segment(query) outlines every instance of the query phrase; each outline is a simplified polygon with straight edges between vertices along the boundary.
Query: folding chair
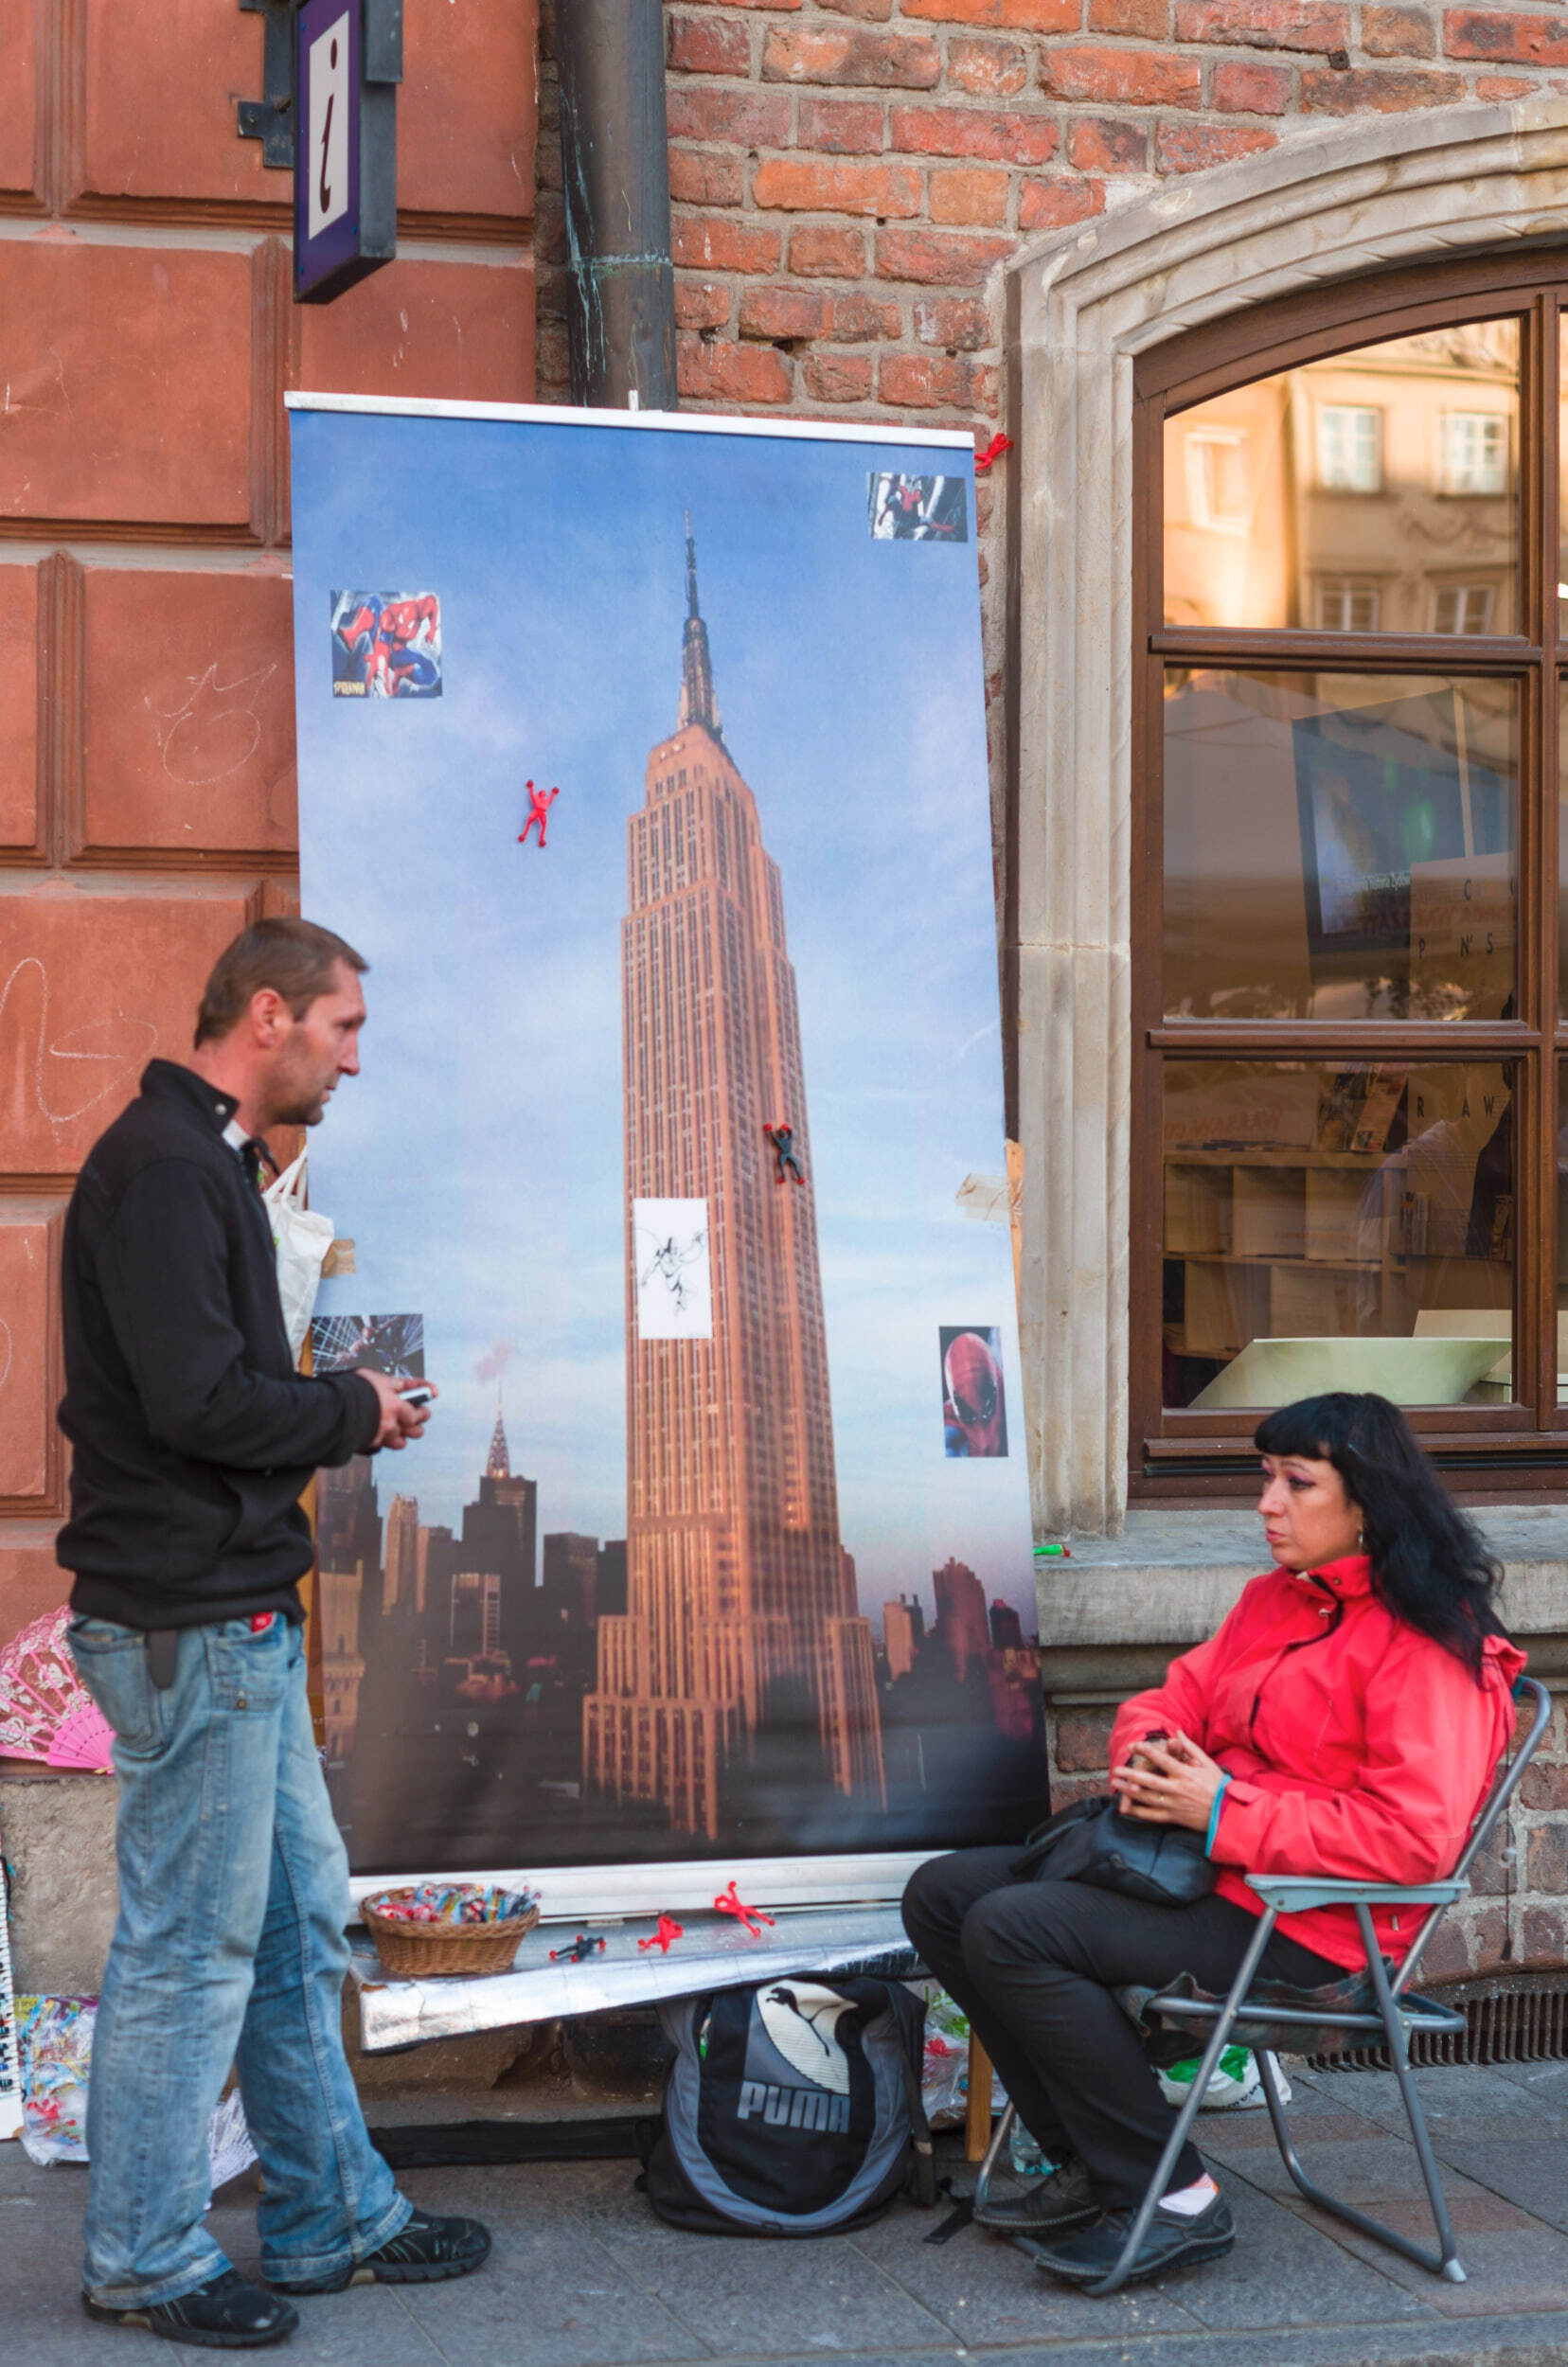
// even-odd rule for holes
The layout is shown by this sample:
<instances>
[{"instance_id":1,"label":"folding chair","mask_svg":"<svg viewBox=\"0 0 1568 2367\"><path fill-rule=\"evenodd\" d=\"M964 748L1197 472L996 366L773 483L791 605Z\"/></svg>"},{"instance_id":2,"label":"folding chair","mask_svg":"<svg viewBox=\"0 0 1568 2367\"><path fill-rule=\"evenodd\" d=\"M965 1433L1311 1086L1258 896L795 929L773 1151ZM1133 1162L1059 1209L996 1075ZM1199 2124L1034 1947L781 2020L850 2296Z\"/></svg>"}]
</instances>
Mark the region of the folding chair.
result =
<instances>
[{"instance_id":1,"label":"folding chair","mask_svg":"<svg viewBox=\"0 0 1568 2367\"><path fill-rule=\"evenodd\" d=\"M1144 2009L1168 2022L1213 2027L1202 2060L1114 2269L1087 2291L1101 2296L1115 2293L1126 2280L1187 2137L1221 2056L1238 2022L1266 2022L1273 2027L1355 2032L1363 2040L1382 2038L1403 2101L1438 2239L1435 2254L1322 2190L1307 2177L1292 2143L1272 2055L1260 2047L1256 2056L1268 2111L1284 2163L1296 2187L1310 2201L1452 2283L1465 2281L1438 2170L1409 2063L1408 2039L1413 2032L1462 2036L1467 2025L1461 2013L1418 1998L1403 2002L1427 1944L1447 1908L1469 1890L1468 1871L1506 1808L1550 1719L1552 1699L1542 1682L1526 1677L1517 1692L1534 1697L1535 1711L1529 1733L1502 1771L1451 1878L1409 1887L1311 1877L1246 1877L1265 1906L1230 1991L1222 2002L1159 1994ZM1284 2007L1247 1995L1278 1915L1335 1904L1349 1904L1356 1914L1376 2011ZM1420 1904L1429 1909L1412 1947L1392 1980L1377 1943L1371 1908ZM1009 2103L997 2127L977 2180L973 2208L984 2209L990 2178L1011 2128L1015 2108Z\"/></svg>"}]
</instances>

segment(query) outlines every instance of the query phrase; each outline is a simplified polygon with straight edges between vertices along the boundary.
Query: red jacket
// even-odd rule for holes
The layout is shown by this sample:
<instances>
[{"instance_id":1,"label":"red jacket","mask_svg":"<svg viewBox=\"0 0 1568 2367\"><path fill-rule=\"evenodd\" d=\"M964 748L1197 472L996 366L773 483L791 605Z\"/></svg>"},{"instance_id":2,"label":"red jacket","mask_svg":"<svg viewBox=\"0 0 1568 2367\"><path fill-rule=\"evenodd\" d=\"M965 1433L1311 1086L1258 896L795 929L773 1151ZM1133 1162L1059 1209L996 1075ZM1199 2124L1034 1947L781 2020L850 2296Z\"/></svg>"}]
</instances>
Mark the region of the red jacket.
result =
<instances>
[{"instance_id":1,"label":"red jacket","mask_svg":"<svg viewBox=\"0 0 1568 2367\"><path fill-rule=\"evenodd\" d=\"M1182 1731L1230 1773L1210 1854L1221 1867L1216 1892L1256 1914L1263 1906L1242 1873L1310 1875L1412 1884L1443 1877L1458 1859L1514 1724L1512 1691L1525 1656L1504 1637L1488 1637L1480 1685L1454 1655L1390 1612L1372 1593L1368 1557L1355 1555L1299 1576L1277 1569L1252 1580L1214 1637L1171 1663L1165 1683L1124 1703L1112 1733L1111 1763L1118 1768L1142 1735ZM1280 1917L1279 1931L1336 1964L1358 1968L1365 1962L1351 1908L1332 1907ZM1375 1910L1374 1922L1386 1953L1397 1960L1408 1949L1426 1910Z\"/></svg>"}]
</instances>

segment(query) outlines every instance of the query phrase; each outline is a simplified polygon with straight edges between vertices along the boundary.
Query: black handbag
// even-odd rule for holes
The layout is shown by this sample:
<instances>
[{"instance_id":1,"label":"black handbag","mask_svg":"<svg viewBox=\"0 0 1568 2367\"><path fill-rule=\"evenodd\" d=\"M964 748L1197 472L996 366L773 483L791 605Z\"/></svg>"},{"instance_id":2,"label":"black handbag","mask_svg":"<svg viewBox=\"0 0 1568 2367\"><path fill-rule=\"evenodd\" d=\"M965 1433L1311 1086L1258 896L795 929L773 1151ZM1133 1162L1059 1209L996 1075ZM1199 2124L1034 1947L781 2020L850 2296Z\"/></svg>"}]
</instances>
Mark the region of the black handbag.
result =
<instances>
[{"instance_id":1,"label":"black handbag","mask_svg":"<svg viewBox=\"0 0 1568 2367\"><path fill-rule=\"evenodd\" d=\"M1204 1836L1188 1827L1140 1821L1122 1815L1114 1795L1099 1795L1074 1802L1035 1829L1010 1869L1019 1880L1074 1880L1162 1905L1190 1905L1213 1891L1218 1870L1205 1852Z\"/></svg>"}]
</instances>

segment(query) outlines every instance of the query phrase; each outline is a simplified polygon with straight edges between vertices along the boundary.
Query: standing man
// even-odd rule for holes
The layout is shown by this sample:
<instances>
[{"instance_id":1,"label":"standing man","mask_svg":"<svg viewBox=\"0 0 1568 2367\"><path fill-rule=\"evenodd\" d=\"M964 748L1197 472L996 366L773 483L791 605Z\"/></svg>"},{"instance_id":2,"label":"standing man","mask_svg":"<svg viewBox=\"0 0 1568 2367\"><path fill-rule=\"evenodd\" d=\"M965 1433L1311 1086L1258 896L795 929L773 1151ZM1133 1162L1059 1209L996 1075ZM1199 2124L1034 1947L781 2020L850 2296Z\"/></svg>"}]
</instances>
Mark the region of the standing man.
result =
<instances>
[{"instance_id":1,"label":"standing man","mask_svg":"<svg viewBox=\"0 0 1568 2367\"><path fill-rule=\"evenodd\" d=\"M256 2347L284 2339L299 2320L281 2293L330 2293L357 2281L420 2282L466 2274L489 2254L490 2235L474 2221L416 2214L369 2142L341 2043L340 1995L347 1966L347 1861L329 1806L308 1707L299 1581L313 1558L300 1495L314 1468L418 1439L428 1416L400 1383L371 1370L306 1379L295 1372L282 1319L270 1226L257 1192L266 1130L317 1124L340 1077L358 1074L365 961L336 934L302 920L270 919L247 929L222 955L204 991L189 1066L153 1059L135 1100L100 1138L82 1167L66 1219L62 1280L66 1391L60 1421L74 1449L70 1516L58 1553L74 1576L71 1645L81 1677L116 1734L120 1909L97 2019L88 2120L91 2172L83 2304L90 2316L209 2347ZM265 2180L258 2216L265 2291L234 2269L206 2233L208 2121L233 2063Z\"/></svg>"}]
</instances>

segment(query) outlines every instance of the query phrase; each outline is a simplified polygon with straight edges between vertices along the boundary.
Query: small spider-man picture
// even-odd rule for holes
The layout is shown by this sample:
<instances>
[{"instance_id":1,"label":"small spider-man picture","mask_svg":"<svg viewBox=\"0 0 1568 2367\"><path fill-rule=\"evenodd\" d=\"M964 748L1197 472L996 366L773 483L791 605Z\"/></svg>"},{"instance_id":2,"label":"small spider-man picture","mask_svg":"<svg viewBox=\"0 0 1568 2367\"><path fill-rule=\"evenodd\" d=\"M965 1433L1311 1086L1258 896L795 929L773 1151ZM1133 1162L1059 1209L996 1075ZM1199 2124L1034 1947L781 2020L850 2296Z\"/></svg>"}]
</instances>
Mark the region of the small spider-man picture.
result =
<instances>
[{"instance_id":1,"label":"small spider-man picture","mask_svg":"<svg viewBox=\"0 0 1568 2367\"><path fill-rule=\"evenodd\" d=\"M334 696L401 699L439 697L442 689L441 615L438 596L429 592L391 593L335 591L331 593L332 692Z\"/></svg>"},{"instance_id":2,"label":"small spider-man picture","mask_svg":"<svg viewBox=\"0 0 1568 2367\"><path fill-rule=\"evenodd\" d=\"M999 1326L939 1326L942 1365L944 1450L947 1458L1004 1458L1008 1453L1004 1380Z\"/></svg>"}]
</instances>

